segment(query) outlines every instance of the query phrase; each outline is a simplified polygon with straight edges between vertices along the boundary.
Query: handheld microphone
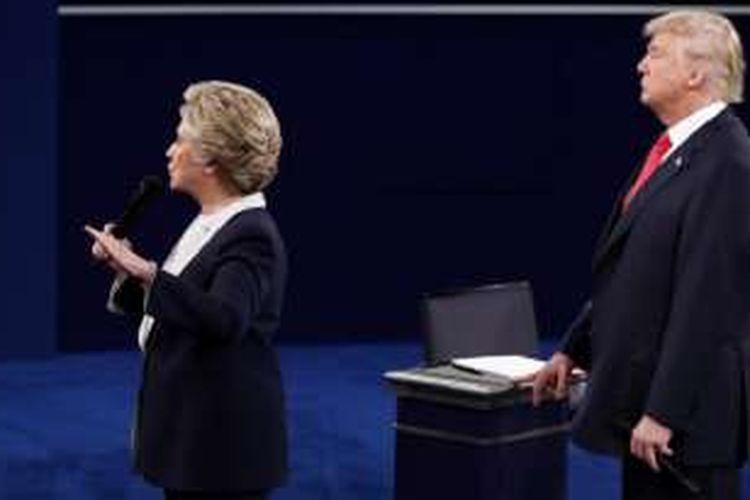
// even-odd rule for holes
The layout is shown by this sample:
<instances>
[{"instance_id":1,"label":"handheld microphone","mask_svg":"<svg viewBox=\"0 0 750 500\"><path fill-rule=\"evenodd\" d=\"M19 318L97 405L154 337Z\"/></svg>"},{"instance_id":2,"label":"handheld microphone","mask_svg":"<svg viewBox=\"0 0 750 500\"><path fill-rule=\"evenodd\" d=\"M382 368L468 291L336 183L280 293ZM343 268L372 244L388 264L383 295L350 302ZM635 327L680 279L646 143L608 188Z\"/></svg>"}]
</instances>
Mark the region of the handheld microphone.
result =
<instances>
[{"instance_id":1,"label":"handheld microphone","mask_svg":"<svg viewBox=\"0 0 750 500\"><path fill-rule=\"evenodd\" d=\"M118 238L122 238L126 236L147 205L155 199L157 195L161 193L163 189L163 181L157 176L145 176L140 182L138 188L131 197L124 211L114 223L112 234Z\"/></svg>"}]
</instances>

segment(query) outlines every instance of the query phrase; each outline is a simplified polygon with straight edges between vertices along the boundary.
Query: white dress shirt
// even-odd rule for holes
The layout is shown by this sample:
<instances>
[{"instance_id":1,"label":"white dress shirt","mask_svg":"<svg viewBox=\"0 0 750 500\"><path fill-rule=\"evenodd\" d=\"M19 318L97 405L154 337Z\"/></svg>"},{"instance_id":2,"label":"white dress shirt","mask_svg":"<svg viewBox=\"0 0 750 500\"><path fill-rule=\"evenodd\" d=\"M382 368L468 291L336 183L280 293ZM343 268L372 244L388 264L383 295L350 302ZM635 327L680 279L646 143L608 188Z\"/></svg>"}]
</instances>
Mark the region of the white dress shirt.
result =
<instances>
[{"instance_id":1,"label":"white dress shirt","mask_svg":"<svg viewBox=\"0 0 750 500\"><path fill-rule=\"evenodd\" d=\"M717 101L699 109L668 128L667 133L669 136L671 147L665 155L664 160L668 157L688 139L693 134L705 124L722 112L727 107L727 103L723 101Z\"/></svg>"}]
</instances>

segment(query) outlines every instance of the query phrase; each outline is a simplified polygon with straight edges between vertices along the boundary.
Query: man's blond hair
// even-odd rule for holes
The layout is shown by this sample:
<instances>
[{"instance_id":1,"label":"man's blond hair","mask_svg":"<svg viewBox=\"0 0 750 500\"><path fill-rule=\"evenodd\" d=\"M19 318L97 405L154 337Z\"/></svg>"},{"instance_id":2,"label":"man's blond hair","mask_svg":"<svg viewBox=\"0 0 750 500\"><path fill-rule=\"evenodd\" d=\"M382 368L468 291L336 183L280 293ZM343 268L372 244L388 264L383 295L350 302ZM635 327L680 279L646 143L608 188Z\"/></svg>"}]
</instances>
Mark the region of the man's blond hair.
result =
<instances>
[{"instance_id":1,"label":"man's blond hair","mask_svg":"<svg viewBox=\"0 0 750 500\"><path fill-rule=\"evenodd\" d=\"M644 37L651 38L658 34L667 33L683 39L685 43L686 55L693 60L706 63L708 82L716 98L732 103L743 101L745 64L742 45L739 35L731 22L721 14L699 10L677 10L662 15L651 20L644 26Z\"/></svg>"}]
</instances>

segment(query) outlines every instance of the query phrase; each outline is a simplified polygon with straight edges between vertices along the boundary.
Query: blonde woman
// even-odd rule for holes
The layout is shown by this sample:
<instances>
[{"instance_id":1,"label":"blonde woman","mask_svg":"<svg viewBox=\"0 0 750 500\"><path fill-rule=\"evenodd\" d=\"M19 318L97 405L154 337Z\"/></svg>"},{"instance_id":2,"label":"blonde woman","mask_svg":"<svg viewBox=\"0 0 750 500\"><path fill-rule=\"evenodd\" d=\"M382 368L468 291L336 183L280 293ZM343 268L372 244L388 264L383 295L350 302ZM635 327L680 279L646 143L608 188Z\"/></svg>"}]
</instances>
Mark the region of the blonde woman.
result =
<instances>
[{"instance_id":1,"label":"blonde woman","mask_svg":"<svg viewBox=\"0 0 750 500\"><path fill-rule=\"evenodd\" d=\"M209 81L187 87L175 139L167 151L170 188L189 195L199 206L199 213L186 229L161 267L133 251L126 241L115 238L108 227L100 231L87 225L86 231L93 237L92 256L108 265L117 274L110 296L110 309L142 317L137 339L145 357L134 432L135 465L147 480L164 489L166 499L262 499L284 479L287 467L285 413L281 376L272 340L279 323L287 267L284 247L273 219L266 209L262 191L276 176L281 143L279 123L267 100L250 88L227 82Z\"/></svg>"}]
</instances>

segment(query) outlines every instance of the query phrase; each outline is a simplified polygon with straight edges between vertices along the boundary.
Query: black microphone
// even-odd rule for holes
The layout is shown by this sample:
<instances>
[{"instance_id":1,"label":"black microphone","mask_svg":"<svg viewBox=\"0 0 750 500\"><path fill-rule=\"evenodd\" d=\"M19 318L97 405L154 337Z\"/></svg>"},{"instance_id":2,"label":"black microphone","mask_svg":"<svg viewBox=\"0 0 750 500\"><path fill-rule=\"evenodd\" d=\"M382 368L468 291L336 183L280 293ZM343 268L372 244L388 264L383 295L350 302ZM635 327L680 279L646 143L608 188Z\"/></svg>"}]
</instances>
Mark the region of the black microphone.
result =
<instances>
[{"instance_id":1,"label":"black microphone","mask_svg":"<svg viewBox=\"0 0 750 500\"><path fill-rule=\"evenodd\" d=\"M140 182L138 188L131 197L124 211L114 223L112 234L118 238L122 238L126 236L147 205L155 199L163 190L163 181L157 176L145 176Z\"/></svg>"}]
</instances>

